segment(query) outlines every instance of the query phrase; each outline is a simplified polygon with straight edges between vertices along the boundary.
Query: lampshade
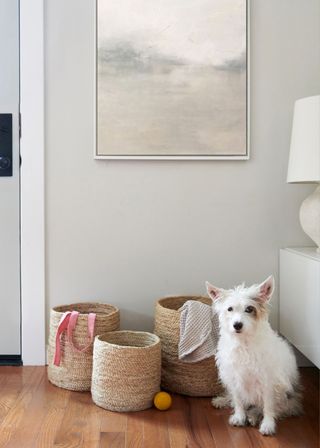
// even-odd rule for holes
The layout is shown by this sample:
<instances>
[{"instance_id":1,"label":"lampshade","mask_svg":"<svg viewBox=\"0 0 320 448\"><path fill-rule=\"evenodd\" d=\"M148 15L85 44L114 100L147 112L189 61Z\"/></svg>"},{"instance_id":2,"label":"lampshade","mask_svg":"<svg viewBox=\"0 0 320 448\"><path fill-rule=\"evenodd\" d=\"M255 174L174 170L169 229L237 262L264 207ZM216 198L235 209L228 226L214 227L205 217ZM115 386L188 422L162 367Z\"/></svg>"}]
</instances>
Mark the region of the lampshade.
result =
<instances>
[{"instance_id":1,"label":"lampshade","mask_svg":"<svg viewBox=\"0 0 320 448\"><path fill-rule=\"evenodd\" d=\"M287 180L288 183L299 182L320 182L320 95L300 99L295 102L290 151Z\"/></svg>"}]
</instances>

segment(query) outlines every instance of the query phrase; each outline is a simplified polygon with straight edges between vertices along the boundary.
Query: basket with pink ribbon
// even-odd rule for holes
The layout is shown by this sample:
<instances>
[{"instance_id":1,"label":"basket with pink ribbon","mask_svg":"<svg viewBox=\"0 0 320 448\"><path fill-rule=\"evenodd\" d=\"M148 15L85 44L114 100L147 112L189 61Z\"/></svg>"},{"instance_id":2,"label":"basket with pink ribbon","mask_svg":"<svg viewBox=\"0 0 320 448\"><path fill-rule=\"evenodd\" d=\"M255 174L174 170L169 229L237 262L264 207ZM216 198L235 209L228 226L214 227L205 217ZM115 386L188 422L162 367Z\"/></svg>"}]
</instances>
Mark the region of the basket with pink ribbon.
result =
<instances>
[{"instance_id":1,"label":"basket with pink ribbon","mask_svg":"<svg viewBox=\"0 0 320 448\"><path fill-rule=\"evenodd\" d=\"M91 386L92 370L93 343L96 335L102 334L107 332L119 330L120 318L119 309L113 305L102 303L84 303L86 302L54 307L51 309L49 338L47 355L48 367L48 377L51 383L55 385L66 389L78 391L89 391Z\"/></svg>"}]
</instances>

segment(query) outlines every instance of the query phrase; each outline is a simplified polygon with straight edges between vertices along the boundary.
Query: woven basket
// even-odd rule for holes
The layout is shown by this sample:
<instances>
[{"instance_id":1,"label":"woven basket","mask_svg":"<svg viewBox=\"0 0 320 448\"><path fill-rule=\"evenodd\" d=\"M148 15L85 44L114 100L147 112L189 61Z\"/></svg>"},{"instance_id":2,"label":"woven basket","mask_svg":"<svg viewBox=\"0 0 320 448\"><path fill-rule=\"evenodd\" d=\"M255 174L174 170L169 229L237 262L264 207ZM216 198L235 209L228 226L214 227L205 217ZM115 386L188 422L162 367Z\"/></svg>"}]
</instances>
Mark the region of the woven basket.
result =
<instances>
[{"instance_id":1,"label":"woven basket","mask_svg":"<svg viewBox=\"0 0 320 448\"><path fill-rule=\"evenodd\" d=\"M50 327L47 357L48 363L48 377L51 383L62 388L77 391L89 391L91 386L93 342L82 352L75 350L68 340L66 331L62 333L60 338L61 356L60 366L54 365L53 361L55 356L56 338L57 331L62 317L67 311L77 311L80 313L74 330L72 340L75 346L80 347L85 347L88 343L88 317L89 313L96 313L93 335L95 335L119 329L120 314L118 309L112 305L99 303L76 303L74 304L54 307L51 311L50 316Z\"/></svg>"},{"instance_id":2,"label":"woven basket","mask_svg":"<svg viewBox=\"0 0 320 448\"><path fill-rule=\"evenodd\" d=\"M162 369L161 386L165 389L174 392L190 396L212 396L221 392L221 386L218 379L217 370L214 357L209 358L196 363L186 363L179 360L178 355L178 349L180 334L180 315L179 308L188 300L196 300L209 305L213 304L210 298L199 296L177 296L173 297L166 297L157 301L155 313L155 324L154 333L160 337L162 353Z\"/></svg>"},{"instance_id":3,"label":"woven basket","mask_svg":"<svg viewBox=\"0 0 320 448\"><path fill-rule=\"evenodd\" d=\"M154 396L160 389L161 365L161 351L160 340L156 335L144 332L128 331L117 331L95 337L94 345L93 366L92 385L91 390L94 403L108 410L122 412L143 410L152 406Z\"/></svg>"}]
</instances>

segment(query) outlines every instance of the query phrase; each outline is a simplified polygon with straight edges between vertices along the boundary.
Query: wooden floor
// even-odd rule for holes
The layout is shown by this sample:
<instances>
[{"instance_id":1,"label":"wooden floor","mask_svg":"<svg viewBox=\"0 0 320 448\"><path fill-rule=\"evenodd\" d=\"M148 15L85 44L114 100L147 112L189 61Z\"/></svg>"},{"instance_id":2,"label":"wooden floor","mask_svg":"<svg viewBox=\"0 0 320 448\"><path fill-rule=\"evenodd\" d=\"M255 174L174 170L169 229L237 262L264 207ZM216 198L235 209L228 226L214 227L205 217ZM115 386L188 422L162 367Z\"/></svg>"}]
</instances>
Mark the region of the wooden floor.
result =
<instances>
[{"instance_id":1,"label":"wooden floor","mask_svg":"<svg viewBox=\"0 0 320 448\"><path fill-rule=\"evenodd\" d=\"M92 448L112 447L177 448L183 447L242 448L319 448L319 371L312 368L302 368L302 376L305 389L305 415L298 418L289 418L279 423L277 437L264 437L254 428L234 428L229 426L228 421L229 410L218 411L212 408L209 399L193 399L174 395L172 409L164 413L153 409L136 413L112 413L96 407L92 402L89 393L72 392L57 388L47 382L45 367L0 367L0 447L23 448L77 447Z\"/></svg>"}]
</instances>

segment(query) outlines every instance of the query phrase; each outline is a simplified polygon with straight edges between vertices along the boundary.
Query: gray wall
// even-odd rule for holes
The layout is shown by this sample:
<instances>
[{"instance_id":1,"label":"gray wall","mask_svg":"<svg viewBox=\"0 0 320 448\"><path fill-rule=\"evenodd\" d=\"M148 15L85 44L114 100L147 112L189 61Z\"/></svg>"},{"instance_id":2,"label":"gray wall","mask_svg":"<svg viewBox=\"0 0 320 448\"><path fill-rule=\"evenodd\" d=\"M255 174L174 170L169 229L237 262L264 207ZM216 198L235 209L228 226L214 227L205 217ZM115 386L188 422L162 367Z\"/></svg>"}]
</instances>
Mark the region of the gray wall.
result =
<instances>
[{"instance_id":1,"label":"gray wall","mask_svg":"<svg viewBox=\"0 0 320 448\"><path fill-rule=\"evenodd\" d=\"M99 161L93 160L93 106L94 84L93 61L94 13L92 0L46 0L46 163L47 307L76 300L102 300L117 304L122 309L122 327L151 329L155 298L169 294L204 293L204 281L208 280L223 287L229 287L244 280L248 283L261 281L272 272L278 281L278 248L290 245L311 245L311 241L303 234L298 221L299 204L313 187L304 185L286 185L286 174L294 99L320 92L320 0L253 0L251 4L251 159L247 161ZM272 323L277 326L277 290L272 309Z\"/></svg>"}]
</instances>

